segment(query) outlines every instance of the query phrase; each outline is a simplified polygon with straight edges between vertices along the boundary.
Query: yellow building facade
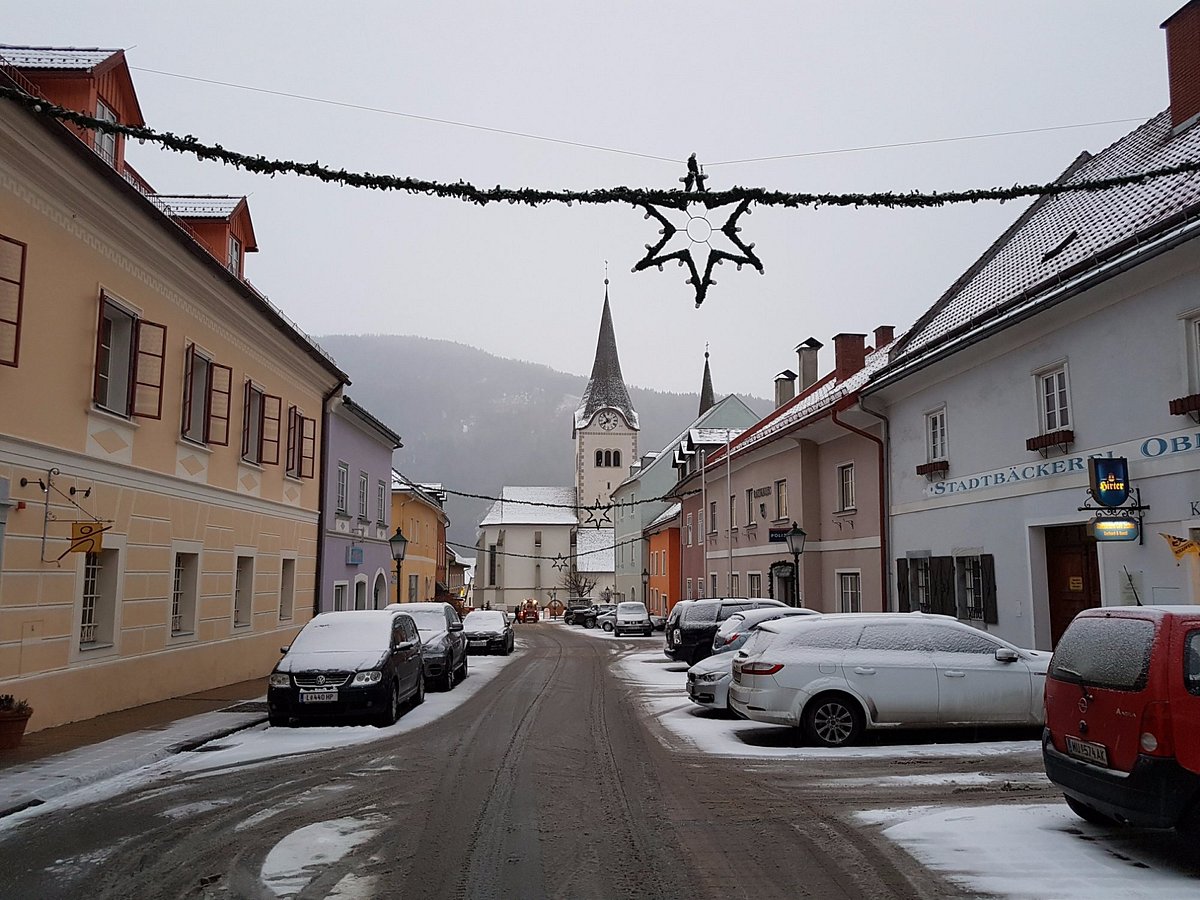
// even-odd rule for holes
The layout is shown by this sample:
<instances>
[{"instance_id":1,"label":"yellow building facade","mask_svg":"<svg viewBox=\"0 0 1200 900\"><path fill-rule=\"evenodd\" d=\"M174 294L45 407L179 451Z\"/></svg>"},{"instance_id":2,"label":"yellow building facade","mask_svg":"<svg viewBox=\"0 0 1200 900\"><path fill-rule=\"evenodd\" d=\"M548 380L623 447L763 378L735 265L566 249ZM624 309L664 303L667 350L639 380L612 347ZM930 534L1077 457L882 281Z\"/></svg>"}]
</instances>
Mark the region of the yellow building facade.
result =
<instances>
[{"instance_id":1,"label":"yellow building facade","mask_svg":"<svg viewBox=\"0 0 1200 900\"><path fill-rule=\"evenodd\" d=\"M444 496L435 488L414 487L395 478L392 490L392 523L401 529L408 541L405 557L401 565L398 596L394 593L392 602L423 602L435 600L447 588L445 531L450 521L442 507Z\"/></svg>"},{"instance_id":2,"label":"yellow building facade","mask_svg":"<svg viewBox=\"0 0 1200 900\"><path fill-rule=\"evenodd\" d=\"M34 708L31 730L265 675L298 628L313 614L323 405L346 379L337 366L242 279L242 251L254 249L244 202L201 212L209 232L228 240L204 242L132 172L123 172L123 146L72 131L0 99L0 692L27 698ZM79 59L74 84L103 105L95 84L129 77L122 54L118 61ZM128 122L131 87L116 117ZM0 68L0 82L18 84L11 68Z\"/></svg>"}]
</instances>

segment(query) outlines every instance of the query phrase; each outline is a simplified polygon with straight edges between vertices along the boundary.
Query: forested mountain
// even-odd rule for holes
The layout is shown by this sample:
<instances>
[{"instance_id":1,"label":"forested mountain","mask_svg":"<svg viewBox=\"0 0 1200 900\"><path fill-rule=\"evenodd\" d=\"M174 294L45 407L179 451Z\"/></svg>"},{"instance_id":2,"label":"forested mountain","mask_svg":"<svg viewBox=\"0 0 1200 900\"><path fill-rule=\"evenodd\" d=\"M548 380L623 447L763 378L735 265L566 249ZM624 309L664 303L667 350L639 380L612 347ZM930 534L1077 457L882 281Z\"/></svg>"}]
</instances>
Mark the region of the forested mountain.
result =
<instances>
[{"instance_id":1,"label":"forested mountain","mask_svg":"<svg viewBox=\"0 0 1200 900\"><path fill-rule=\"evenodd\" d=\"M393 456L396 468L413 481L438 482L458 492L495 496L502 485L573 485L574 444L571 434L571 418L586 385L587 377L560 372L543 365L498 357L477 348L442 340L396 335L333 335L317 338L353 380L346 393L403 436L404 447ZM699 394L668 393L630 386L630 394L641 421L639 452L657 451L698 415ZM490 502L450 496L446 506L451 518L450 541L473 546L476 526ZM765 412L770 404L757 398L744 398L756 411ZM697 365L696 382L700 386L702 367Z\"/></svg>"}]
</instances>

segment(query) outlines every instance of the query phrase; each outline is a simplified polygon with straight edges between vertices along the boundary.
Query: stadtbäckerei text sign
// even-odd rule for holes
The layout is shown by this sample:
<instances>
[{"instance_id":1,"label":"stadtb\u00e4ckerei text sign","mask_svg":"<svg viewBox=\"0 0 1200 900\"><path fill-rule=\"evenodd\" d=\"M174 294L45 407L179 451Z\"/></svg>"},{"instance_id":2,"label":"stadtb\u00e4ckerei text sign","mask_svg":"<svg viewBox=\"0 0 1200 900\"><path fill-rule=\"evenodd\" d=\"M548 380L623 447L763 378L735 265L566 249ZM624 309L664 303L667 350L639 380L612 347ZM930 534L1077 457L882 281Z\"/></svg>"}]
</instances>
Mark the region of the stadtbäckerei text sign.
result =
<instances>
[{"instance_id":1,"label":"stadtb\u00e4ckerei text sign","mask_svg":"<svg viewBox=\"0 0 1200 900\"><path fill-rule=\"evenodd\" d=\"M925 488L926 495L932 497L957 495L1042 481L1073 473L1088 474L1088 458L1122 456L1127 458L1145 460L1176 456L1180 454L1200 451L1200 432L1194 429L1160 435L1040 462L1025 462L1017 465L934 482Z\"/></svg>"}]
</instances>

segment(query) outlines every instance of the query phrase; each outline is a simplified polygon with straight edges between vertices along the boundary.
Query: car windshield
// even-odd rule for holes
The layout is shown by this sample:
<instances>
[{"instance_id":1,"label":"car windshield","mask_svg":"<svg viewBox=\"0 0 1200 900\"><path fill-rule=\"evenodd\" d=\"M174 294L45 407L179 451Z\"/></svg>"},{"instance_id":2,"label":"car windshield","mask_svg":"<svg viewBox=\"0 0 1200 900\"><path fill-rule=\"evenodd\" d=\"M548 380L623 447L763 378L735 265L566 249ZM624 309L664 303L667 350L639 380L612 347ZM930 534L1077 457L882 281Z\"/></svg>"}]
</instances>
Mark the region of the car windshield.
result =
<instances>
[{"instance_id":1,"label":"car windshield","mask_svg":"<svg viewBox=\"0 0 1200 900\"><path fill-rule=\"evenodd\" d=\"M505 615L499 611L477 610L469 613L463 621L464 631L478 631L503 630L506 624Z\"/></svg>"},{"instance_id":2,"label":"car windshield","mask_svg":"<svg viewBox=\"0 0 1200 900\"><path fill-rule=\"evenodd\" d=\"M640 615L644 616L646 613L646 607L640 602L623 602L617 606L617 612L628 615Z\"/></svg>"},{"instance_id":3,"label":"car windshield","mask_svg":"<svg viewBox=\"0 0 1200 900\"><path fill-rule=\"evenodd\" d=\"M447 629L445 613L441 610L423 610L407 612L414 620L419 631L443 631Z\"/></svg>"},{"instance_id":4,"label":"car windshield","mask_svg":"<svg viewBox=\"0 0 1200 900\"><path fill-rule=\"evenodd\" d=\"M365 617L359 615L334 612L320 615L308 622L291 644L288 652L331 652L349 650L388 650L391 631L391 620L382 614Z\"/></svg>"}]
</instances>

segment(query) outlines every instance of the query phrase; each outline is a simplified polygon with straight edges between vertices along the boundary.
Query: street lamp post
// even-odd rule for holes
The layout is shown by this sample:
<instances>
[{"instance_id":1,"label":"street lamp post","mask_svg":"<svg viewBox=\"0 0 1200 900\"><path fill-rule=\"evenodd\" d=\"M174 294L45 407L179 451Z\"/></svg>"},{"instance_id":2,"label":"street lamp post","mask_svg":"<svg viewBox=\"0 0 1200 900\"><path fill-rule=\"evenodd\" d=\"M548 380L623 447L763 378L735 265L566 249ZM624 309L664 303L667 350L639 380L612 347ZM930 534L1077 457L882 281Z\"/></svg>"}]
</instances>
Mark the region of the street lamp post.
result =
<instances>
[{"instance_id":1,"label":"street lamp post","mask_svg":"<svg viewBox=\"0 0 1200 900\"><path fill-rule=\"evenodd\" d=\"M401 603L401 565L405 555L408 541L398 525L395 533L389 540L389 544L392 556L396 564L396 580L397 584L396 593L396 602Z\"/></svg>"},{"instance_id":2,"label":"street lamp post","mask_svg":"<svg viewBox=\"0 0 1200 900\"><path fill-rule=\"evenodd\" d=\"M787 532L786 539L787 546L793 557L793 606L799 606L799 557L803 553L805 542L807 536L805 531L799 527L797 523L793 521L791 529Z\"/></svg>"},{"instance_id":3,"label":"street lamp post","mask_svg":"<svg viewBox=\"0 0 1200 900\"><path fill-rule=\"evenodd\" d=\"M648 584L650 576L648 570L644 568L641 577L643 588L643 602L647 603L647 608L649 611L649 606L648 602L649 598L648 591Z\"/></svg>"}]
</instances>

